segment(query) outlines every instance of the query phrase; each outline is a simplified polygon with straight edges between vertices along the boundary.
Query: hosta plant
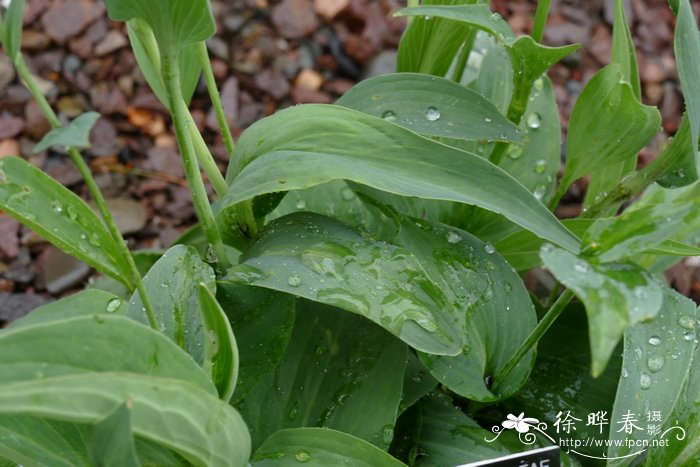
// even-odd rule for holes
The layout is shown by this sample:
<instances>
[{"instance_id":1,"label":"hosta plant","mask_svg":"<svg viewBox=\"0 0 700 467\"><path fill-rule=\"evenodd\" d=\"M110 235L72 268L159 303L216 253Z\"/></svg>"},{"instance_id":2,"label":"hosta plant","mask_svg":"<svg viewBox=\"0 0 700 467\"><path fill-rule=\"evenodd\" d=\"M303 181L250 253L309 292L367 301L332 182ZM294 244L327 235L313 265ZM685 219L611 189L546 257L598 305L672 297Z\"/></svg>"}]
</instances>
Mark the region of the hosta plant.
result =
<instances>
[{"instance_id":1,"label":"hosta plant","mask_svg":"<svg viewBox=\"0 0 700 467\"><path fill-rule=\"evenodd\" d=\"M24 0L12 0L0 23L2 46L54 128L35 148L64 150L82 174L96 209L19 156L0 159L0 209L104 275L83 291L40 308L0 331L0 465L308 465L335 466L457 465L559 443L565 465L700 465L700 381L697 305L668 287L663 272L683 257L700 254L700 187L696 168L700 127L700 35L688 0L675 1L675 54L687 108L680 129L649 165L637 170L636 156L660 130L660 111L642 104L636 54L620 0L616 4L611 63L592 77L579 96L569 121L564 169L560 174L561 130L548 69L579 46L551 47L540 44L550 1L540 1L530 36L517 37L485 1L427 0L396 12L410 18L399 48L397 73L371 78L355 86L334 105L303 105L280 111L249 127L235 144L226 123L204 43L216 30L208 0L105 0L110 18L126 22L133 51L145 78L170 113L199 223L166 251L128 251L80 152L98 115L88 112L63 126L37 86L22 57L20 42ZM218 170L186 107L201 74L208 88L230 158L225 178ZM552 213L573 182L589 176L581 217L559 221ZM528 291L521 278L534 269L543 281ZM207 199L204 175L214 188L216 200Z\"/></svg>"}]
</instances>

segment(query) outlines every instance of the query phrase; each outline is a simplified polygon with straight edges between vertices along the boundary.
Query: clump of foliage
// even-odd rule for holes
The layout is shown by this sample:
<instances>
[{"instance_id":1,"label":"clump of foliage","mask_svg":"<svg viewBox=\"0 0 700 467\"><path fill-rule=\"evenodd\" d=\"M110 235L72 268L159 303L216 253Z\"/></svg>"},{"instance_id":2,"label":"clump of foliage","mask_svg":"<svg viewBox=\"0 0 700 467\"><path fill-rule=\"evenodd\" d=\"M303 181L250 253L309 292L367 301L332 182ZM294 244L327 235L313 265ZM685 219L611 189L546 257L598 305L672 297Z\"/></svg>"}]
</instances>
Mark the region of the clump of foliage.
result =
<instances>
[{"instance_id":1,"label":"clump of foliage","mask_svg":"<svg viewBox=\"0 0 700 467\"><path fill-rule=\"evenodd\" d=\"M644 430L619 431L615 425L583 426L569 437L613 441L608 447L569 449L566 464L592 463L607 457L612 465L699 465L700 358L697 348L698 307L664 283L663 272L684 256L699 255L700 211L697 156L700 127L700 35L688 0L672 3L676 15L675 52L687 109L680 130L649 166L636 170L636 155L661 128L659 110L642 104L635 52L621 4L617 0L611 62L591 79L579 97L569 123L566 167L559 182L561 130L548 69L579 46L547 47L539 44L550 2L540 1L531 36L517 37L485 1L429 0L396 13L410 18L399 49L398 73L362 81L333 105L303 105L278 112L247 128L235 146L227 128L204 43L216 30L208 0L105 0L110 17L127 23L131 43L142 72L171 115L199 223L165 252L128 250L79 151L97 115L89 112L63 126L38 88L19 51L24 0L13 0L0 23L1 44L54 128L36 148L62 147L80 170L97 210L20 157L0 159L0 208L105 276L80 293L39 308L0 333L0 465L297 465L455 465L524 450L512 430L492 440L491 427L519 412L551 422L560 414L605 413L610 421L650 410L663 414L662 429L683 428L686 436L664 447L639 450L614 440L645 441L658 435ZM186 105L203 73L231 159L225 178L219 173ZM551 213L572 183L587 174L591 177L582 216L561 222ZM534 268L546 268L555 280L547 297L531 296L520 277ZM217 201L208 202L202 172L215 188ZM506 429L527 423L512 416Z\"/></svg>"}]
</instances>

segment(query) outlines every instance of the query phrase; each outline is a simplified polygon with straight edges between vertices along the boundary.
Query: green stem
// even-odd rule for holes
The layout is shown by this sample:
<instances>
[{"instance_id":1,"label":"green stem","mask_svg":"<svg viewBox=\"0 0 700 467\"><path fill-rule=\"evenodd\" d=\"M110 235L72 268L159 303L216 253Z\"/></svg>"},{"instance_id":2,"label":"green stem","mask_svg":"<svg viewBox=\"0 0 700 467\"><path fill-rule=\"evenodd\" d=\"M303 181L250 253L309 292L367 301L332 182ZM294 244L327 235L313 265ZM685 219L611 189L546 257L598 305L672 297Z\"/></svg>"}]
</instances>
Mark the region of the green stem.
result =
<instances>
[{"instance_id":1,"label":"green stem","mask_svg":"<svg viewBox=\"0 0 700 467\"><path fill-rule=\"evenodd\" d=\"M201 42L198 47L198 52L204 75L207 87L217 120L229 157L231 157L234 151L234 142L216 84L209 56L205 42Z\"/></svg>"},{"instance_id":2,"label":"green stem","mask_svg":"<svg viewBox=\"0 0 700 467\"><path fill-rule=\"evenodd\" d=\"M153 307L140 274L132 256L126 245L119 229L107 206L104 198L95 181L89 168L76 147L70 147L67 153L79 171L85 182L89 192L111 236L128 265L132 283L127 285L131 289L136 288L141 298L150 326L156 330L160 330L158 324ZM27 67L22 56L18 55L14 63L18 73L49 122L54 129L62 126L57 116L39 88L33 76Z\"/></svg>"},{"instance_id":3,"label":"green stem","mask_svg":"<svg viewBox=\"0 0 700 467\"><path fill-rule=\"evenodd\" d=\"M493 385L495 386L502 382L515 367L519 364L522 359L541 338L554 322L573 298L575 294L567 288L552 305L530 334L499 373L494 378Z\"/></svg>"},{"instance_id":4,"label":"green stem","mask_svg":"<svg viewBox=\"0 0 700 467\"><path fill-rule=\"evenodd\" d=\"M205 234L218 259L219 265L224 268L228 266L228 260L225 253L224 245L211 208L198 164L189 128L191 124L189 118L189 112L182 99L177 52L162 55L161 59L162 65L162 74L168 96L169 106L175 128L176 137L182 157L185 173L192 195L194 207Z\"/></svg>"},{"instance_id":5,"label":"green stem","mask_svg":"<svg viewBox=\"0 0 700 467\"><path fill-rule=\"evenodd\" d=\"M196 156L198 161L208 178L217 194L218 197L223 197L228 191L228 186L204 140L201 134L198 130L194 121L188 110L187 115L187 125Z\"/></svg>"},{"instance_id":6,"label":"green stem","mask_svg":"<svg viewBox=\"0 0 700 467\"><path fill-rule=\"evenodd\" d=\"M536 13L532 29L531 35L534 40L541 43L549 11L551 0L539 0L537 6Z\"/></svg>"}]
</instances>

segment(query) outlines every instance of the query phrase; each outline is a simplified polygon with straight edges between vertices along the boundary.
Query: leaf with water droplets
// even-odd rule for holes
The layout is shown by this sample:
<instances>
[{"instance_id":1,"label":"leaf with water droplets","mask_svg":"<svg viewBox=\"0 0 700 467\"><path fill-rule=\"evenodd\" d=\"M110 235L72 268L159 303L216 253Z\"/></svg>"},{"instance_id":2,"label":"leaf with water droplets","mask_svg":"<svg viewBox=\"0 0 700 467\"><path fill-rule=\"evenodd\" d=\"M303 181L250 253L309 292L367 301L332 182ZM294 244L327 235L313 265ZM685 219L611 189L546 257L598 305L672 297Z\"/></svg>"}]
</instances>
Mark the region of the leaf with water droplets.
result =
<instances>
[{"instance_id":1,"label":"leaf with water droplets","mask_svg":"<svg viewBox=\"0 0 700 467\"><path fill-rule=\"evenodd\" d=\"M680 0L674 39L674 49L676 56L678 72L686 105L690 129L692 149L696 160L698 148L697 144L700 137L700 36L694 12L688 0Z\"/></svg>"},{"instance_id":2,"label":"leaf with water droplets","mask_svg":"<svg viewBox=\"0 0 700 467\"><path fill-rule=\"evenodd\" d=\"M370 78L356 85L338 100L336 104L389 120L419 134L459 139L520 142L522 138L516 126L504 117L493 104L476 92L443 78L413 73L397 73Z\"/></svg>"},{"instance_id":3,"label":"leaf with water droplets","mask_svg":"<svg viewBox=\"0 0 700 467\"><path fill-rule=\"evenodd\" d=\"M693 147L688 116L686 112L683 117L679 128L674 136L663 149L657 157L660 164L663 159L668 166L666 173L664 173L655 181L661 186L665 188L678 188L690 185L698 180L698 173L696 165L696 152L697 146Z\"/></svg>"},{"instance_id":4,"label":"leaf with water droplets","mask_svg":"<svg viewBox=\"0 0 700 467\"><path fill-rule=\"evenodd\" d=\"M428 277L420 263L408 250L387 243L365 238L335 220L313 213L294 213L278 219L268 225L261 236L242 257L242 264L232 267L224 280L278 290L344 309L365 316L415 348L429 353L454 355L460 352L464 344L462 333L455 324L462 322L460 316L450 308L444 292Z\"/></svg>"},{"instance_id":5,"label":"leaf with water droplets","mask_svg":"<svg viewBox=\"0 0 700 467\"><path fill-rule=\"evenodd\" d=\"M92 128L100 117L99 113L93 112L88 112L79 116L63 127L53 129L46 134L35 146L33 152L37 153L53 147L72 147L85 148L90 146L89 135Z\"/></svg>"},{"instance_id":6,"label":"leaf with water droplets","mask_svg":"<svg viewBox=\"0 0 700 467\"><path fill-rule=\"evenodd\" d=\"M545 245L540 252L543 263L558 280L575 292L585 305L588 319L592 357L592 373L595 377L601 374L624 332L630 325L654 318L661 308L663 295L661 285L648 273L633 263L607 263L595 264L551 245Z\"/></svg>"},{"instance_id":7,"label":"leaf with water droplets","mask_svg":"<svg viewBox=\"0 0 700 467\"><path fill-rule=\"evenodd\" d=\"M684 334L688 329L681 323L690 323L694 328L694 322L698 318L697 307L691 300L668 288L663 289L663 304L658 314L653 320L636 324L628 328L625 334L623 360L623 374L628 375L620 379L611 420L620 420L628 411L641 416L637 425L645 427L647 423L660 425L662 432L677 424L679 419L672 416L682 398L688 380L695 347L694 343L684 340ZM607 453L610 458L624 456L639 450L638 448L614 444L616 440L626 439L641 443L654 437L645 429L630 432L611 430L610 438L613 442ZM679 450L683 443L675 438L675 432L671 432L665 437L672 441L661 450L665 451L672 444L677 445L674 450ZM659 412L661 420L655 421L646 419L649 412ZM672 462L655 462L650 465L672 465ZM682 429L692 429L692 424L682 423Z\"/></svg>"},{"instance_id":8,"label":"leaf with water droplets","mask_svg":"<svg viewBox=\"0 0 700 467\"><path fill-rule=\"evenodd\" d=\"M250 465L254 467L296 467L307 462L311 465L323 466L384 467L400 467L404 465L390 455L378 448L360 439L343 432L330 429L314 428L296 428L283 430L274 434L264 442L252 457Z\"/></svg>"},{"instance_id":9,"label":"leaf with water droplets","mask_svg":"<svg viewBox=\"0 0 700 467\"><path fill-rule=\"evenodd\" d=\"M406 345L366 319L335 308L303 300L298 300L298 315L291 339L282 359L274 372L262 379L237 406L251 428L254 447L281 429L308 426L325 427L343 431L385 449L390 445L385 439L385 427L394 425L399 405L407 352Z\"/></svg>"},{"instance_id":10,"label":"leaf with water droplets","mask_svg":"<svg viewBox=\"0 0 700 467\"><path fill-rule=\"evenodd\" d=\"M210 266L203 262L195 248L182 245L176 245L165 252L144 277L144 283L162 332L188 353L200 364L205 364L204 356L205 340L209 338L204 326L201 307L198 301L197 289L200 283L204 283L210 290L215 291L214 272ZM148 322L139 293L135 292L131 298L127 315L132 318L143 323Z\"/></svg>"},{"instance_id":11,"label":"leaf with water droplets","mask_svg":"<svg viewBox=\"0 0 700 467\"><path fill-rule=\"evenodd\" d=\"M130 287L131 282L128 264L102 221L83 200L49 176L23 159L15 157L7 157L0 160L0 172L5 175L0 181L0 210L27 226L62 250ZM90 235L88 240L80 237L86 235L87 231Z\"/></svg>"}]
</instances>

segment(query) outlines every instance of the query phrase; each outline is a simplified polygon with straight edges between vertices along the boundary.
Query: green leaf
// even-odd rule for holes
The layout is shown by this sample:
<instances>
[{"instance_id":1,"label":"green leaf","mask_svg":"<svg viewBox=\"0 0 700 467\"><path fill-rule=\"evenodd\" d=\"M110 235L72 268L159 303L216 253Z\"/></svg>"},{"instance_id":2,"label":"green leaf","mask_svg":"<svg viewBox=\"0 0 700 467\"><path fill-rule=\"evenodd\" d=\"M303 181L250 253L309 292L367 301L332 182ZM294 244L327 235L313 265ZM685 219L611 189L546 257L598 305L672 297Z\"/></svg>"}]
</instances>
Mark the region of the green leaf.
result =
<instances>
[{"instance_id":1,"label":"green leaf","mask_svg":"<svg viewBox=\"0 0 700 467\"><path fill-rule=\"evenodd\" d=\"M642 105L636 98L630 84L623 80L619 65L612 64L602 69L590 80L577 100L571 115L569 126L567 165L561 182L560 191L561 193L577 179L590 172L599 171L632 158L650 141L660 128L660 114L655 107Z\"/></svg>"},{"instance_id":2,"label":"green leaf","mask_svg":"<svg viewBox=\"0 0 700 467\"><path fill-rule=\"evenodd\" d=\"M403 34L398 48L397 71L402 72L414 72L442 76L446 75L456 55L472 30L467 24L446 19L417 16L412 18ZM454 4L464 3L464 0L425 0L424 5Z\"/></svg>"},{"instance_id":3,"label":"green leaf","mask_svg":"<svg viewBox=\"0 0 700 467\"><path fill-rule=\"evenodd\" d=\"M400 462L385 452L367 442L342 432L328 429L316 428L297 428L279 431L270 437L258 449L251 460L252 467L263 467L267 466L282 467L290 466L296 467L301 463L316 466L388 467L399 467L405 465Z\"/></svg>"},{"instance_id":4,"label":"green leaf","mask_svg":"<svg viewBox=\"0 0 700 467\"><path fill-rule=\"evenodd\" d=\"M413 73L397 73L370 78L356 85L337 101L337 105L350 108L376 117L380 117L418 133L425 135L472 140L507 141L518 142L522 139L516 126L499 113L494 105L476 92L443 78Z\"/></svg>"},{"instance_id":5,"label":"green leaf","mask_svg":"<svg viewBox=\"0 0 700 467\"><path fill-rule=\"evenodd\" d=\"M25 0L12 0L3 19L3 30L1 39L6 52L10 59L14 61L18 57L21 52L21 38L23 26L23 17Z\"/></svg>"},{"instance_id":6,"label":"green leaf","mask_svg":"<svg viewBox=\"0 0 700 467\"><path fill-rule=\"evenodd\" d=\"M267 226L261 237L242 257L242 264L230 268L225 280L273 289L341 308L364 316L383 327L413 347L428 353L457 354L463 347L463 335L460 326L454 326L464 318L449 307L445 294L426 274L420 263L408 250L382 242L364 238L337 221L313 213L298 213L278 219Z\"/></svg>"},{"instance_id":7,"label":"green leaf","mask_svg":"<svg viewBox=\"0 0 700 467\"><path fill-rule=\"evenodd\" d=\"M399 405L407 352L406 346L379 327L355 315L312 302L300 301L299 306L299 318L296 322L291 340L282 360L274 372L261 381L239 405L241 413L250 425L254 447L281 429L307 426L315 426L335 429L363 439L382 448L387 448L392 440L393 428Z\"/></svg>"},{"instance_id":8,"label":"green leaf","mask_svg":"<svg viewBox=\"0 0 700 467\"><path fill-rule=\"evenodd\" d=\"M204 362L204 347L208 337L204 327L202 313L197 294L198 285L203 282L211 290L215 290L215 275L210 266L203 262L194 248L181 245L177 245L166 251L143 279L162 332L188 353L202 366ZM135 292L130 300L127 315L131 318L146 324L148 323L139 293Z\"/></svg>"},{"instance_id":9,"label":"green leaf","mask_svg":"<svg viewBox=\"0 0 700 467\"><path fill-rule=\"evenodd\" d=\"M5 416L30 414L37 417L81 423L95 424L102 420L129 397L133 400L132 428L135 435L152 441L179 454L192 464L214 466L246 466L250 452L250 440L244 421L232 407L196 386L180 380L125 373L105 373L79 374L10 383L0 386L0 414Z\"/></svg>"},{"instance_id":10,"label":"green leaf","mask_svg":"<svg viewBox=\"0 0 700 467\"><path fill-rule=\"evenodd\" d=\"M162 334L122 316L97 314L7 329L0 334L0 381L10 382L28 379L36 379L73 373L112 371L140 373L166 378L185 380L204 391L216 394L215 389L202 370L183 352Z\"/></svg>"},{"instance_id":11,"label":"green leaf","mask_svg":"<svg viewBox=\"0 0 700 467\"><path fill-rule=\"evenodd\" d=\"M509 40L514 38L513 33L508 25L500 15L493 13L488 5L484 4L465 4L463 5L426 5L401 9L394 14L394 16L424 17L435 18L442 18L461 22L470 26L484 31L500 39L504 39Z\"/></svg>"},{"instance_id":12,"label":"green leaf","mask_svg":"<svg viewBox=\"0 0 700 467\"><path fill-rule=\"evenodd\" d=\"M619 65L623 79L630 84L638 101L641 101L641 87L636 56L636 50L625 14L622 0L615 0L615 5L611 57L611 62Z\"/></svg>"},{"instance_id":13,"label":"green leaf","mask_svg":"<svg viewBox=\"0 0 700 467\"><path fill-rule=\"evenodd\" d=\"M652 424L662 427L660 433L676 425L677 421L672 418L671 414L680 397L689 373L693 356L696 336L694 329L698 315L695 303L673 290L665 288L663 305L657 316L650 322L636 324L626 330L622 373L612 414L610 420L616 422L616 426L610 430L610 438L613 442L608 450L608 458L619 457L645 450L641 447L624 445L617 446L613 440L647 440L660 437L651 435L647 429L647 425ZM625 430L620 422L628 413L633 414L634 424L637 428L631 427L630 433ZM662 419L657 422L649 419L649 412L659 412ZM673 443L679 442L675 437L675 431L665 436ZM682 429L692 428L689 424Z\"/></svg>"},{"instance_id":14,"label":"green leaf","mask_svg":"<svg viewBox=\"0 0 700 467\"><path fill-rule=\"evenodd\" d=\"M89 137L90 131L100 116L97 112L88 112L82 114L73 120L67 125L59 128L55 128L48 132L35 146L33 152L36 153L43 151L55 146L86 148L90 146Z\"/></svg>"},{"instance_id":15,"label":"green leaf","mask_svg":"<svg viewBox=\"0 0 700 467\"><path fill-rule=\"evenodd\" d=\"M630 257L636 253L656 247L674 235L679 228L696 218L700 215L700 205L682 202L657 205L648 205L636 209L632 207L619 216L611 218L602 218L595 221L584 235L582 242L582 250L584 254L589 254L601 262L611 262Z\"/></svg>"},{"instance_id":16,"label":"green leaf","mask_svg":"<svg viewBox=\"0 0 700 467\"><path fill-rule=\"evenodd\" d=\"M136 18L127 22L127 29L132 49L140 69L150 87L163 105L167 108L169 107L165 86L161 75L160 54L153 32L145 21ZM189 104L190 100L196 89L201 73L201 63L198 56L196 44L192 44L181 49L179 62L181 91L186 103Z\"/></svg>"},{"instance_id":17,"label":"green leaf","mask_svg":"<svg viewBox=\"0 0 700 467\"><path fill-rule=\"evenodd\" d=\"M107 416L93 427L90 448L91 458L96 465L107 467L137 467L141 465L137 453L131 427L131 413L133 409L133 401L128 398L116 410Z\"/></svg>"},{"instance_id":18,"label":"green leaf","mask_svg":"<svg viewBox=\"0 0 700 467\"><path fill-rule=\"evenodd\" d=\"M39 324L87 315L94 315L110 313L116 315L122 315L126 314L127 306L125 301L110 293L95 289L87 289L74 294L62 299L42 306L33 310L27 315L11 323L7 329L17 329L24 326Z\"/></svg>"},{"instance_id":19,"label":"green leaf","mask_svg":"<svg viewBox=\"0 0 700 467\"><path fill-rule=\"evenodd\" d=\"M130 287L131 283L128 265L103 223L83 200L40 170L22 159L15 157L7 157L0 160L0 209L39 234L57 247L83 261L89 265Z\"/></svg>"},{"instance_id":20,"label":"green leaf","mask_svg":"<svg viewBox=\"0 0 700 467\"><path fill-rule=\"evenodd\" d=\"M688 0L680 0L674 37L674 49L676 57L677 66L687 110L690 126L691 141L696 159L698 149L697 144L700 134L700 35L694 13Z\"/></svg>"},{"instance_id":21,"label":"green leaf","mask_svg":"<svg viewBox=\"0 0 700 467\"><path fill-rule=\"evenodd\" d=\"M435 389L439 383L430 373L421 362L418 356L413 352L409 352L406 364L406 369L404 374L403 391L399 408L399 414L404 412L423 397Z\"/></svg>"},{"instance_id":22,"label":"green leaf","mask_svg":"<svg viewBox=\"0 0 700 467\"><path fill-rule=\"evenodd\" d=\"M462 354L452 357L420 354L421 361L440 382L456 393L473 400L490 401L506 398L517 390L525 382L534 363L534 352L529 353L518 367L496 388L491 388L488 379L500 371L536 325L537 318L528 293L518 275L493 248L467 233L454 228L407 219L402 222L397 243L407 248L416 256L429 276L447 295L449 301L463 317L462 321L466 344Z\"/></svg>"},{"instance_id":23,"label":"green leaf","mask_svg":"<svg viewBox=\"0 0 700 467\"><path fill-rule=\"evenodd\" d=\"M210 374L222 400L228 402L233 395L237 379L240 360L236 341L228 319L216 298L205 284L200 283L197 290L199 302L206 334L204 349L204 358Z\"/></svg>"},{"instance_id":24,"label":"green leaf","mask_svg":"<svg viewBox=\"0 0 700 467\"><path fill-rule=\"evenodd\" d=\"M688 115L685 114L676 135L672 138L657 157L658 161L665 160L668 167L668 171L656 180L659 185L665 188L678 188L690 185L698 180L698 173L696 165L696 148L693 144Z\"/></svg>"},{"instance_id":25,"label":"green leaf","mask_svg":"<svg viewBox=\"0 0 700 467\"><path fill-rule=\"evenodd\" d=\"M667 240L656 246L656 247L645 250L644 253L662 255L668 255L685 257L692 256L700 256L700 249L696 246L687 244L673 240Z\"/></svg>"},{"instance_id":26,"label":"green leaf","mask_svg":"<svg viewBox=\"0 0 700 467\"><path fill-rule=\"evenodd\" d=\"M246 396L261 379L275 368L285 351L292 333L295 316L295 300L293 296L265 289L223 282L219 282L217 289L218 300L227 315L236 336L240 359L239 373L233 400L235 404Z\"/></svg>"},{"instance_id":27,"label":"green leaf","mask_svg":"<svg viewBox=\"0 0 700 467\"><path fill-rule=\"evenodd\" d=\"M177 52L189 44L205 41L214 34L216 27L213 17L209 0L163 0L155 2L144 2L137 0L105 0L110 18L117 21L128 21L134 18L140 18L149 24L161 50L165 53Z\"/></svg>"},{"instance_id":28,"label":"green leaf","mask_svg":"<svg viewBox=\"0 0 700 467\"><path fill-rule=\"evenodd\" d=\"M662 290L660 284L645 271L631 263L613 263L593 264L566 251L545 244L540 253L543 263L558 280L573 291L584 302L588 316L592 361L592 373L594 377L599 376L604 370L611 355L627 327L633 324L653 318L660 309L662 302Z\"/></svg>"},{"instance_id":29,"label":"green leaf","mask_svg":"<svg viewBox=\"0 0 700 467\"><path fill-rule=\"evenodd\" d=\"M305 188L337 179L346 179L392 193L429 199L453 201L480 206L503 215L512 221L572 251L578 251L578 239L565 229L548 210L521 185L502 170L478 156L434 142L386 121L337 106L319 105L306 105L284 110L253 125L242 136L238 144L239 164L230 164L227 177L232 188L224 199L223 216L238 203L266 193Z\"/></svg>"}]
</instances>

